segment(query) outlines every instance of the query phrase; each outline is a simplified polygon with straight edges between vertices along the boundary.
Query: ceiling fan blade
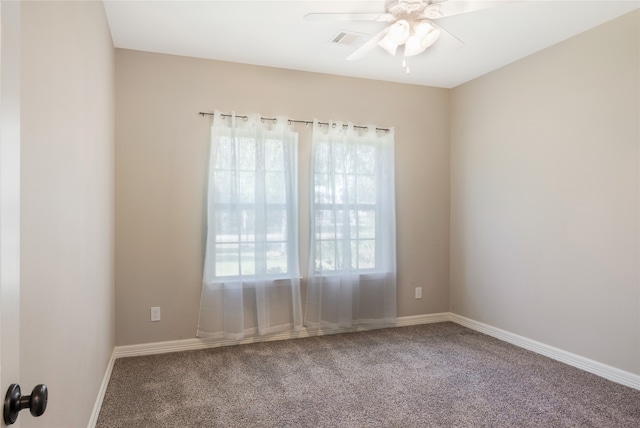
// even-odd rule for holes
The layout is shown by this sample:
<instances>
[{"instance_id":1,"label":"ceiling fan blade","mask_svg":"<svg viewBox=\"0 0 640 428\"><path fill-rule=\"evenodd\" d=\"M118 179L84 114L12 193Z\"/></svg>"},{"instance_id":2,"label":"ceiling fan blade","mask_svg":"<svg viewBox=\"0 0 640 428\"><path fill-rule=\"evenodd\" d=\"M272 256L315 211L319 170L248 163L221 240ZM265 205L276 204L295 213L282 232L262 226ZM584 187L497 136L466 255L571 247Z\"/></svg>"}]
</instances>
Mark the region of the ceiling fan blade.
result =
<instances>
[{"instance_id":1,"label":"ceiling fan blade","mask_svg":"<svg viewBox=\"0 0 640 428\"><path fill-rule=\"evenodd\" d=\"M489 1L471 1L457 0L455 1L443 1L437 3L440 9L441 17L447 17L491 8L508 4L520 2L522 0L511 0Z\"/></svg>"},{"instance_id":2,"label":"ceiling fan blade","mask_svg":"<svg viewBox=\"0 0 640 428\"><path fill-rule=\"evenodd\" d=\"M387 27L375 35L368 41L346 58L348 60L355 60L359 59L363 57L373 49L377 46L378 42L385 36L388 31L389 27Z\"/></svg>"},{"instance_id":3,"label":"ceiling fan blade","mask_svg":"<svg viewBox=\"0 0 640 428\"><path fill-rule=\"evenodd\" d=\"M433 26L441 31L440 37L438 38L437 42L433 44L432 48L435 50L447 52L456 50L462 48L465 44L465 43L449 32L440 26L431 21L431 24Z\"/></svg>"},{"instance_id":4,"label":"ceiling fan blade","mask_svg":"<svg viewBox=\"0 0 640 428\"><path fill-rule=\"evenodd\" d=\"M304 16L304 19L308 21L363 21L386 22L391 22L396 19L392 14L388 13L309 13Z\"/></svg>"}]
</instances>

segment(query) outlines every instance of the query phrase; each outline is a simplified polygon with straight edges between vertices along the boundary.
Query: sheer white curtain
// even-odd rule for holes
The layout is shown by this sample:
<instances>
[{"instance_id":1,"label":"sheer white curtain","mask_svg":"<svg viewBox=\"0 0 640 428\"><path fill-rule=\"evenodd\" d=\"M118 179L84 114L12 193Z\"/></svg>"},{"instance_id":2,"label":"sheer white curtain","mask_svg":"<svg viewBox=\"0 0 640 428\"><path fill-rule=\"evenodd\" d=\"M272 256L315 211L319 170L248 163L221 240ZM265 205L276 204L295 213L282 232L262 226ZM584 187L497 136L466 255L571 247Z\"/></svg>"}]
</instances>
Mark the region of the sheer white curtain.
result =
<instances>
[{"instance_id":1,"label":"sheer white curtain","mask_svg":"<svg viewBox=\"0 0 640 428\"><path fill-rule=\"evenodd\" d=\"M243 119L233 115L229 118L216 111L213 118L209 166L206 249L199 321L197 337L240 339L249 334L267 334L290 329L299 330L302 325L298 254L297 187L297 148L298 136L291 128L286 117L278 117L275 121L262 119L257 114Z\"/></svg>"},{"instance_id":2,"label":"sheer white curtain","mask_svg":"<svg viewBox=\"0 0 640 428\"><path fill-rule=\"evenodd\" d=\"M338 123L328 127L319 125L316 120L313 127L310 190L310 261L305 320L305 325L312 329L348 327L365 324L393 324L396 317L396 269L394 159L394 139L393 128L388 132L378 131L372 126L362 129L351 124Z\"/></svg>"}]
</instances>

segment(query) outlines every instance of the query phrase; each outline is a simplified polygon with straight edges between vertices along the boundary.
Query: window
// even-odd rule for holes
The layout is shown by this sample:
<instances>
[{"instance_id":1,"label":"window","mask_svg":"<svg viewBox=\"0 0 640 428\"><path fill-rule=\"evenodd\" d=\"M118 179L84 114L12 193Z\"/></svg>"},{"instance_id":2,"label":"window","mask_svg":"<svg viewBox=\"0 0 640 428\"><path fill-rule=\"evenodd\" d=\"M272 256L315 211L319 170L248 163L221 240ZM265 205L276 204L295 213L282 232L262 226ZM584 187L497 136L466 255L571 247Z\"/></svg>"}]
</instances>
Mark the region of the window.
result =
<instances>
[{"instance_id":1,"label":"window","mask_svg":"<svg viewBox=\"0 0 640 428\"><path fill-rule=\"evenodd\" d=\"M310 213L310 264L306 304L305 325L311 328L336 328L364 324L392 323L396 315L395 208L394 185L394 139L392 130L388 133L376 131L374 127L362 129L351 124L344 126L340 123L328 128L314 124L312 142Z\"/></svg>"},{"instance_id":2,"label":"window","mask_svg":"<svg viewBox=\"0 0 640 428\"><path fill-rule=\"evenodd\" d=\"M264 121L257 114L245 118L215 112L212 126L208 181L207 238L201 301L197 337L239 339L248 334L267 334L289 330L299 330L302 326L298 253L297 192L297 134L290 127L286 118Z\"/></svg>"},{"instance_id":3,"label":"window","mask_svg":"<svg viewBox=\"0 0 640 428\"><path fill-rule=\"evenodd\" d=\"M295 246L293 240L289 240L288 220L296 218L295 205L286 202L288 198L297 199L291 190L296 180L295 171L285 158L290 150L295 158L295 145L285 147L289 142L267 131L261 140L251 135L250 131L244 132L237 130L235 135L219 136L213 175L213 208L215 244L215 277L242 276L261 274L285 274L290 272L289 257Z\"/></svg>"},{"instance_id":4,"label":"window","mask_svg":"<svg viewBox=\"0 0 640 428\"><path fill-rule=\"evenodd\" d=\"M312 152L312 191L313 195L312 216L314 267L315 273L350 270L369 270L384 269L383 254L386 243L380 242L386 235L382 229L391 225L382 223L390 220L390 208L384 206L390 204L393 208L393 189L388 188L393 185L389 163L394 158L388 156L388 148L382 143L387 140L361 135L352 128L333 134L324 134L318 131L314 136Z\"/></svg>"},{"instance_id":5,"label":"window","mask_svg":"<svg viewBox=\"0 0 640 428\"><path fill-rule=\"evenodd\" d=\"M244 119L215 112L212 130L208 191L207 240L199 321L197 337L238 339L252 333L267 334L302 327L302 318L298 242L297 136L286 118L265 121L255 114ZM354 323L392 323L395 319L396 286L395 257L395 223L393 130L388 133L358 129L352 125L320 126L315 120L312 137L309 199L310 203L310 266L307 287L307 326L350 326Z\"/></svg>"}]
</instances>

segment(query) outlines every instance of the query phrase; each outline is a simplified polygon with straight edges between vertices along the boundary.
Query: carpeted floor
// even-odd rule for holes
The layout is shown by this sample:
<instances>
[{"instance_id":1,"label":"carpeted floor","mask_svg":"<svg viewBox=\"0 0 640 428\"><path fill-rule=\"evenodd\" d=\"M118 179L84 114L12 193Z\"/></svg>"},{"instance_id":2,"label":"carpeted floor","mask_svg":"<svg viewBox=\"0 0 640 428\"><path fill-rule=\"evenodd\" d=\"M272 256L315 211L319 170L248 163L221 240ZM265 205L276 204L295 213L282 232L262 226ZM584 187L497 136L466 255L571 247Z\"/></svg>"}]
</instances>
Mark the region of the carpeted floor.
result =
<instances>
[{"instance_id":1,"label":"carpeted floor","mask_svg":"<svg viewBox=\"0 0 640 428\"><path fill-rule=\"evenodd\" d=\"M120 427L478 427L640 427L640 392L452 323L432 324L308 338L121 359L116 361L97 424L97 428Z\"/></svg>"}]
</instances>

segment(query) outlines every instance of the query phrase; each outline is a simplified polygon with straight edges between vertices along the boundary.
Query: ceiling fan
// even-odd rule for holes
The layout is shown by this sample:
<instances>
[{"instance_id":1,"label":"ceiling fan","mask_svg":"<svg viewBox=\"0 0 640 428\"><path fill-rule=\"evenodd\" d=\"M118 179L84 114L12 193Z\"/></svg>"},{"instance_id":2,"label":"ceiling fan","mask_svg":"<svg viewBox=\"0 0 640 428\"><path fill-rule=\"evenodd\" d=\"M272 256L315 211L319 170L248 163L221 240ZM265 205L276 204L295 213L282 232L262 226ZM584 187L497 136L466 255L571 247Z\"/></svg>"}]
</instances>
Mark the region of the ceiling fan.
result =
<instances>
[{"instance_id":1,"label":"ceiling fan","mask_svg":"<svg viewBox=\"0 0 640 428\"><path fill-rule=\"evenodd\" d=\"M454 49L464 46L463 42L438 25L434 21L440 18L471 12L492 7L510 2L500 1L420 0L400 0L387 7L386 12L380 13L312 13L305 15L305 20L316 21L370 21L385 22L389 24L346 58L352 60L360 59L377 46L382 48L391 55L395 55L400 47L403 47L403 64L408 74L410 71L406 64L406 58L419 54L439 41L442 46L449 49Z\"/></svg>"}]
</instances>

